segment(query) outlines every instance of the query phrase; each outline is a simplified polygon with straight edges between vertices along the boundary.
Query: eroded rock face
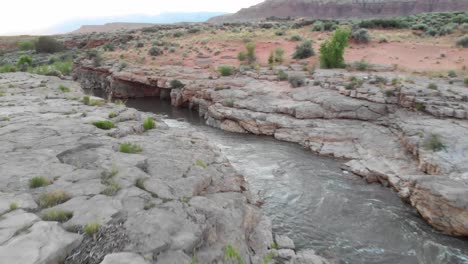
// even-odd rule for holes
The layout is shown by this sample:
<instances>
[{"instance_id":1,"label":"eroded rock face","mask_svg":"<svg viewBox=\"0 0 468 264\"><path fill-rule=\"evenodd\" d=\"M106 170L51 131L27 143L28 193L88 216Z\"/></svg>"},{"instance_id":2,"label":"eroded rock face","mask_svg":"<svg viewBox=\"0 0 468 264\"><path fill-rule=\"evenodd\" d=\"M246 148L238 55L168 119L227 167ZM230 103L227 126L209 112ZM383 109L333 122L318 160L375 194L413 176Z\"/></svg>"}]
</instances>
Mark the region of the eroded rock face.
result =
<instances>
[{"instance_id":1,"label":"eroded rock face","mask_svg":"<svg viewBox=\"0 0 468 264\"><path fill-rule=\"evenodd\" d=\"M0 158L0 239L0 263L40 264L59 263L75 264L82 263L187 263L194 257L198 263L221 263L226 245L231 245L247 263L258 263L269 253L272 242L271 225L256 206L251 204L248 188L244 180L221 154L203 135L192 129L169 128L158 115L140 113L121 105L107 103L97 106L83 105L81 87L76 83L52 77L37 76L24 73L0 74L0 86L5 87L5 96L0 97L0 143L3 148ZM127 142L141 146L143 151L133 154L119 152L120 144ZM147 116L155 120L157 128L147 131L139 129ZM105 131L92 124L103 120L113 121L116 127ZM31 189L29 185L31 178L39 176L47 178L43 186ZM95 234L84 233L85 226L96 223L100 225ZM61 199L43 201L46 194L58 195ZM71 92L63 93L58 90L60 84L70 88ZM49 216L47 222L41 219Z\"/></svg>"},{"instance_id":2,"label":"eroded rock face","mask_svg":"<svg viewBox=\"0 0 468 264\"><path fill-rule=\"evenodd\" d=\"M273 16L282 18L291 17L335 18L342 19L346 17L362 17L360 18L373 17L402 16L425 12L459 11L468 10L468 4L462 0L414 0L398 1L394 0L386 1L376 0L378 1L364 0L360 1L342 0L327 1L311 0L267 0L257 5L247 8L245 8L234 14L215 17L208 21L213 22L254 21Z\"/></svg>"},{"instance_id":3,"label":"eroded rock face","mask_svg":"<svg viewBox=\"0 0 468 264\"><path fill-rule=\"evenodd\" d=\"M447 80L410 76L387 72L369 73L351 73L344 70L316 70L314 74L306 78L306 86L293 89L285 82L275 81L275 70L262 69L258 72L246 71L234 78L230 77L208 80L193 72L184 76L191 83L182 89L176 89L171 92L172 105L182 107L191 107L199 111L209 125L228 131L273 136L280 140L295 142L321 155L350 159L347 165L351 171L363 177L370 183L377 182L395 189L403 200L411 202L431 225L447 234L466 235L468 222L465 203L468 198L462 195L452 195L468 188L468 160L465 154L468 149L468 120L467 91L460 80L449 84ZM443 145L442 149L436 150L427 145L434 134ZM290 74L300 72L300 68L293 65L285 71ZM432 83L437 84L438 90L426 88ZM167 69L169 76L174 69ZM439 190L445 190L442 196ZM354 81L357 85L350 86Z\"/></svg>"}]
</instances>

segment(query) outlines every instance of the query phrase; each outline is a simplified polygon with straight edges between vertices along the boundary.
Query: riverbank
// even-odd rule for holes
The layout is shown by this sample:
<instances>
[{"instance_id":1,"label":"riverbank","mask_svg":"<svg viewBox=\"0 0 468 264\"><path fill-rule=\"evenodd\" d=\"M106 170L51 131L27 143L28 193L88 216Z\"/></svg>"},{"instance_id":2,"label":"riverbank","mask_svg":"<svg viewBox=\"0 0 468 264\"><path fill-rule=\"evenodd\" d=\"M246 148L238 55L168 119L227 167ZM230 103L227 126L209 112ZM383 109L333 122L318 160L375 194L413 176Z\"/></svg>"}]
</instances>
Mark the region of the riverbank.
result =
<instances>
[{"instance_id":1,"label":"riverbank","mask_svg":"<svg viewBox=\"0 0 468 264\"><path fill-rule=\"evenodd\" d=\"M219 151L200 133L193 129L169 128L158 115L140 112L118 104L108 103L99 98L85 98L79 84L54 77L39 76L23 73L0 74L0 108L0 142L3 148L0 164L0 254L2 263L112 263L117 259L126 263L219 263L227 256L242 258L245 263L259 263L269 257L300 263L326 263L311 251L295 252L290 240L280 236L273 238L270 222L254 204L243 177L237 173ZM148 117L155 121L155 127L143 124Z\"/></svg>"},{"instance_id":2,"label":"riverbank","mask_svg":"<svg viewBox=\"0 0 468 264\"><path fill-rule=\"evenodd\" d=\"M347 165L350 170L363 177L369 182L379 182L396 190L401 198L414 206L425 220L435 228L447 234L461 236L468 235L467 159L465 155L468 145L465 137L468 133L467 113L468 107L466 100L468 93L461 80L433 79L383 72L360 73L337 70L317 70L311 75L303 71L300 65L288 67L279 67L275 69L245 70L232 77L221 77L208 70L169 66L160 68L150 74L139 68L127 70L117 76L127 76L127 82L150 80L157 84L179 79L185 84L185 88L171 89L171 101L174 106L195 108L209 125L233 132L273 136L280 140L295 142L321 155L350 159ZM85 79L83 73L93 72L102 80L113 80L115 68L104 66L95 71L86 61L75 69L75 78L82 82L102 83L92 87L106 91L113 91L112 82L106 83ZM293 89L288 83L277 80L276 70L283 70L290 75L300 75L306 80L306 86ZM107 72L102 74L104 68Z\"/></svg>"}]
</instances>

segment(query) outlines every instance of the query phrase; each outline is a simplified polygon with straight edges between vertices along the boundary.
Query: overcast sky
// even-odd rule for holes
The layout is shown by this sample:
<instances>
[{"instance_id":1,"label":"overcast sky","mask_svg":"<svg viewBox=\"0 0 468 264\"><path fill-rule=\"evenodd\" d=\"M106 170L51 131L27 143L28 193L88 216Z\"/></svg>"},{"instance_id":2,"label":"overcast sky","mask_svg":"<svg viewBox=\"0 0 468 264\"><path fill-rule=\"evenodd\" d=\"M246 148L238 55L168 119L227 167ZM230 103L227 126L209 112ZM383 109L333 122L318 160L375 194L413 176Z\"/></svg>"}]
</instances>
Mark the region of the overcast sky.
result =
<instances>
[{"instance_id":1,"label":"overcast sky","mask_svg":"<svg viewBox=\"0 0 468 264\"><path fill-rule=\"evenodd\" d=\"M67 21L90 18L113 17L139 14L146 15L156 15L162 12L227 12L232 13L237 11L242 8L254 5L264 0L236 0L232 1L222 0L78 0L74 1L52 0L6 0L1 4L0 21L0 35L25 33L32 34L46 33L47 30Z\"/></svg>"}]
</instances>

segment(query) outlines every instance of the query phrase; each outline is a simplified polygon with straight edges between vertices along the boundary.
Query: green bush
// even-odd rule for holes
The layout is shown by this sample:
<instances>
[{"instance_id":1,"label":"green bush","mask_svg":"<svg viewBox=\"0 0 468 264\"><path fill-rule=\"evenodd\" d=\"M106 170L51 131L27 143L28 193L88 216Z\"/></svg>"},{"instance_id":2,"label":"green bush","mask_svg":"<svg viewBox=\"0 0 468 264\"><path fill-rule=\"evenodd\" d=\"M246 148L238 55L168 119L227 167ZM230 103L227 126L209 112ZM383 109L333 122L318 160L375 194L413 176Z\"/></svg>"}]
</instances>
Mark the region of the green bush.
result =
<instances>
[{"instance_id":1,"label":"green bush","mask_svg":"<svg viewBox=\"0 0 468 264\"><path fill-rule=\"evenodd\" d=\"M441 141L440 136L435 134L431 134L430 136L425 139L423 144L425 149L430 150L434 152L436 152L447 149L447 146Z\"/></svg>"},{"instance_id":2,"label":"green bush","mask_svg":"<svg viewBox=\"0 0 468 264\"><path fill-rule=\"evenodd\" d=\"M466 36L461 37L458 39L457 40L456 45L459 46L466 48L468 48L468 35L464 35Z\"/></svg>"},{"instance_id":3,"label":"green bush","mask_svg":"<svg viewBox=\"0 0 468 264\"><path fill-rule=\"evenodd\" d=\"M454 78L458 76L457 75L456 71L452 70L449 70L448 73L448 77Z\"/></svg>"},{"instance_id":4,"label":"green bush","mask_svg":"<svg viewBox=\"0 0 468 264\"><path fill-rule=\"evenodd\" d=\"M438 89L438 86L434 83L430 83L430 85L429 83L427 87L429 88L427 89L436 90Z\"/></svg>"},{"instance_id":5,"label":"green bush","mask_svg":"<svg viewBox=\"0 0 468 264\"><path fill-rule=\"evenodd\" d=\"M230 76L232 75L234 70L233 67L229 66L220 66L218 69L219 73L220 71L221 76Z\"/></svg>"},{"instance_id":6,"label":"green bush","mask_svg":"<svg viewBox=\"0 0 468 264\"><path fill-rule=\"evenodd\" d=\"M48 179L44 177L32 177L29 182L29 186L31 189L36 188L42 187L51 184L51 181Z\"/></svg>"},{"instance_id":7,"label":"green bush","mask_svg":"<svg viewBox=\"0 0 468 264\"><path fill-rule=\"evenodd\" d=\"M23 66L21 65L27 64L27 65L31 66L33 62L30 56L26 55L22 55L19 59L17 63L18 66Z\"/></svg>"},{"instance_id":8,"label":"green bush","mask_svg":"<svg viewBox=\"0 0 468 264\"><path fill-rule=\"evenodd\" d=\"M245 51L240 51L242 52L239 52L237 56L238 60L242 62L245 61L246 61L247 57L247 55Z\"/></svg>"},{"instance_id":9,"label":"green bush","mask_svg":"<svg viewBox=\"0 0 468 264\"><path fill-rule=\"evenodd\" d=\"M145 130L150 130L156 128L156 125L153 119L149 117L145 119L143 123L143 126Z\"/></svg>"},{"instance_id":10,"label":"green bush","mask_svg":"<svg viewBox=\"0 0 468 264\"><path fill-rule=\"evenodd\" d=\"M288 78L288 74L282 70L279 70L278 73L278 79L281 81L287 80Z\"/></svg>"},{"instance_id":11,"label":"green bush","mask_svg":"<svg viewBox=\"0 0 468 264\"><path fill-rule=\"evenodd\" d=\"M142 147L141 147L138 145L130 143L122 143L119 148L120 152L124 153L131 154L139 153L143 151Z\"/></svg>"},{"instance_id":12,"label":"green bush","mask_svg":"<svg viewBox=\"0 0 468 264\"><path fill-rule=\"evenodd\" d=\"M363 71L368 69L369 67L369 63L364 60L362 60L358 62L356 66L357 70Z\"/></svg>"},{"instance_id":13,"label":"green bush","mask_svg":"<svg viewBox=\"0 0 468 264\"><path fill-rule=\"evenodd\" d=\"M302 39L302 37L298 35L293 35L290 39L290 41L301 41Z\"/></svg>"},{"instance_id":14,"label":"green bush","mask_svg":"<svg viewBox=\"0 0 468 264\"><path fill-rule=\"evenodd\" d=\"M13 65L10 64L6 64L0 67L0 73L5 73L14 72L16 71L16 67Z\"/></svg>"},{"instance_id":15,"label":"green bush","mask_svg":"<svg viewBox=\"0 0 468 264\"><path fill-rule=\"evenodd\" d=\"M58 88L61 92L66 93L70 92L70 88L66 86L62 85L61 84Z\"/></svg>"},{"instance_id":16,"label":"green bush","mask_svg":"<svg viewBox=\"0 0 468 264\"><path fill-rule=\"evenodd\" d=\"M344 49L348 44L349 34L348 30L341 29L337 29L331 39L327 40L321 45L320 52L320 63L321 67L326 69L331 68L345 68L344 57Z\"/></svg>"},{"instance_id":17,"label":"green bush","mask_svg":"<svg viewBox=\"0 0 468 264\"><path fill-rule=\"evenodd\" d=\"M273 65L277 63L282 64L284 60L283 56L284 54L284 50L280 48L276 48L275 50L271 52L269 57L268 62L271 65Z\"/></svg>"},{"instance_id":18,"label":"green bush","mask_svg":"<svg viewBox=\"0 0 468 264\"><path fill-rule=\"evenodd\" d=\"M84 231L88 236L92 236L99 231L100 227L101 226L97 223L92 223L85 225L84 230Z\"/></svg>"},{"instance_id":19,"label":"green bush","mask_svg":"<svg viewBox=\"0 0 468 264\"><path fill-rule=\"evenodd\" d=\"M63 191L59 190L59 191L50 192L44 194L39 197L39 206L43 208L45 208L52 207L65 202L69 200L70 196L66 193Z\"/></svg>"},{"instance_id":20,"label":"green bush","mask_svg":"<svg viewBox=\"0 0 468 264\"><path fill-rule=\"evenodd\" d=\"M256 45L254 43L250 42L251 43L246 43L245 48L246 46L246 55L247 61L249 64L253 64L256 60L255 49L256 49Z\"/></svg>"},{"instance_id":21,"label":"green bush","mask_svg":"<svg viewBox=\"0 0 468 264\"><path fill-rule=\"evenodd\" d=\"M158 56L163 55L163 51L158 47L151 47L148 52L149 55L152 56Z\"/></svg>"},{"instance_id":22,"label":"green bush","mask_svg":"<svg viewBox=\"0 0 468 264\"><path fill-rule=\"evenodd\" d=\"M71 75L73 62L71 60L68 60L64 61L56 61L54 62L50 65L41 65L34 67L28 68L28 72L41 75L53 76L57 76L61 74L67 76Z\"/></svg>"},{"instance_id":23,"label":"green bush","mask_svg":"<svg viewBox=\"0 0 468 264\"><path fill-rule=\"evenodd\" d=\"M18 204L16 203L11 203L9 206L9 210L11 211L15 211L14 210L18 209Z\"/></svg>"},{"instance_id":24,"label":"green bush","mask_svg":"<svg viewBox=\"0 0 468 264\"><path fill-rule=\"evenodd\" d=\"M352 39L357 43L367 43L369 42L371 37L367 29L361 28L359 29L358 29L352 33Z\"/></svg>"},{"instance_id":25,"label":"green bush","mask_svg":"<svg viewBox=\"0 0 468 264\"><path fill-rule=\"evenodd\" d=\"M302 44L296 46L295 48L295 52L293 55L293 59L304 59L309 58L315 55L314 51L312 47L312 43L310 40L306 40L302 42Z\"/></svg>"},{"instance_id":26,"label":"green bush","mask_svg":"<svg viewBox=\"0 0 468 264\"><path fill-rule=\"evenodd\" d=\"M170 83L171 88L177 89L179 88L183 88L185 87L185 83L184 85L181 81L174 79L176 80L172 80Z\"/></svg>"},{"instance_id":27,"label":"green bush","mask_svg":"<svg viewBox=\"0 0 468 264\"><path fill-rule=\"evenodd\" d=\"M35 48L35 45L33 41L23 41L18 44L18 48L23 51L32 50L36 49Z\"/></svg>"},{"instance_id":28,"label":"green bush","mask_svg":"<svg viewBox=\"0 0 468 264\"><path fill-rule=\"evenodd\" d=\"M468 88L468 77L466 78L464 78L464 82L465 86L467 86Z\"/></svg>"},{"instance_id":29,"label":"green bush","mask_svg":"<svg viewBox=\"0 0 468 264\"><path fill-rule=\"evenodd\" d=\"M390 18L388 19L377 19L365 20L360 22L359 25L360 28L379 28L388 29L393 28L397 29L402 28L406 28L407 24L402 21L398 20L400 19L394 19Z\"/></svg>"},{"instance_id":30,"label":"green bush","mask_svg":"<svg viewBox=\"0 0 468 264\"><path fill-rule=\"evenodd\" d=\"M293 88L301 87L301 86L305 85L305 78L303 76L297 75L292 75L288 77L289 82Z\"/></svg>"},{"instance_id":31,"label":"green bush","mask_svg":"<svg viewBox=\"0 0 468 264\"><path fill-rule=\"evenodd\" d=\"M63 50L64 46L59 42L55 39L49 36L43 36L39 37L35 46L36 50L36 52L41 53L55 53Z\"/></svg>"},{"instance_id":32,"label":"green bush","mask_svg":"<svg viewBox=\"0 0 468 264\"><path fill-rule=\"evenodd\" d=\"M113 128L115 128L115 126L113 122L106 120L102 120L104 121L97 121L92 124L95 126L103 130L109 130Z\"/></svg>"},{"instance_id":33,"label":"green bush","mask_svg":"<svg viewBox=\"0 0 468 264\"><path fill-rule=\"evenodd\" d=\"M45 221L56 221L61 223L66 222L72 218L73 216L73 212L64 210L50 210L43 214L42 215L42 219Z\"/></svg>"}]
</instances>

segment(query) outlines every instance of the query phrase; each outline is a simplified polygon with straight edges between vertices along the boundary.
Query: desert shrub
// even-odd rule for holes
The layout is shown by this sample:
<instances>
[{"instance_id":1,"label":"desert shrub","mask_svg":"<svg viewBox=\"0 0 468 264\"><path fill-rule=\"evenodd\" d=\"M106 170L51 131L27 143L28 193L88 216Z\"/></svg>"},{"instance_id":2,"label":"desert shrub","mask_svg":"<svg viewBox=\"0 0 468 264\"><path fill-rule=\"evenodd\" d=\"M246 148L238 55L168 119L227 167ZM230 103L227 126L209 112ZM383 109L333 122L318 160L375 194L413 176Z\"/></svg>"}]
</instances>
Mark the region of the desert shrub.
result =
<instances>
[{"instance_id":1,"label":"desert shrub","mask_svg":"<svg viewBox=\"0 0 468 264\"><path fill-rule=\"evenodd\" d=\"M14 210L18 209L18 204L16 203L10 203L9 208L10 211L14 211Z\"/></svg>"},{"instance_id":2,"label":"desert shrub","mask_svg":"<svg viewBox=\"0 0 468 264\"><path fill-rule=\"evenodd\" d=\"M110 178L111 179L105 179L103 183L106 187L101 193L107 196L114 196L120 191L121 187L114 179Z\"/></svg>"},{"instance_id":3,"label":"desert shrub","mask_svg":"<svg viewBox=\"0 0 468 264\"><path fill-rule=\"evenodd\" d=\"M458 38L456 42L456 45L459 46L466 48L468 48L468 35L465 35L465 36Z\"/></svg>"},{"instance_id":4,"label":"desert shrub","mask_svg":"<svg viewBox=\"0 0 468 264\"><path fill-rule=\"evenodd\" d=\"M139 153L143 151L142 147L138 145L130 143L121 143L119 147L119 151L123 153L132 154Z\"/></svg>"},{"instance_id":5,"label":"desert shrub","mask_svg":"<svg viewBox=\"0 0 468 264\"><path fill-rule=\"evenodd\" d=\"M86 224L84 228L84 231L88 236L92 236L99 231L100 225L97 223L88 223L90 224Z\"/></svg>"},{"instance_id":6,"label":"desert shrub","mask_svg":"<svg viewBox=\"0 0 468 264\"><path fill-rule=\"evenodd\" d=\"M288 74L282 70L279 70L278 73L278 79L281 81L287 80L288 78Z\"/></svg>"},{"instance_id":7,"label":"desert shrub","mask_svg":"<svg viewBox=\"0 0 468 264\"><path fill-rule=\"evenodd\" d=\"M398 19L395 19L390 18L386 19L377 19L365 20L360 22L359 25L360 28L382 28L386 29L393 28L397 29L400 28L406 28L407 24L402 21Z\"/></svg>"},{"instance_id":8,"label":"desert shrub","mask_svg":"<svg viewBox=\"0 0 468 264\"><path fill-rule=\"evenodd\" d=\"M202 30L199 28L190 28L187 32L190 34L195 34L200 32Z\"/></svg>"},{"instance_id":9,"label":"desert shrub","mask_svg":"<svg viewBox=\"0 0 468 264\"><path fill-rule=\"evenodd\" d=\"M300 87L305 85L305 80L304 76L296 75L293 75L289 76L288 80L292 87L295 88Z\"/></svg>"},{"instance_id":10,"label":"desert shrub","mask_svg":"<svg viewBox=\"0 0 468 264\"><path fill-rule=\"evenodd\" d=\"M352 33L352 39L357 43L368 43L370 40L370 35L367 29L361 28L360 28L356 30Z\"/></svg>"},{"instance_id":11,"label":"desert shrub","mask_svg":"<svg viewBox=\"0 0 468 264\"><path fill-rule=\"evenodd\" d=\"M269 64L272 65L276 64L277 63L282 64L284 60L283 56L284 54L284 50L280 48L276 48L274 51L271 51L268 61Z\"/></svg>"},{"instance_id":12,"label":"desert shrub","mask_svg":"<svg viewBox=\"0 0 468 264\"><path fill-rule=\"evenodd\" d=\"M454 78L458 76L457 75L456 71L452 70L449 70L448 73L448 77Z\"/></svg>"},{"instance_id":13,"label":"desert shrub","mask_svg":"<svg viewBox=\"0 0 468 264\"><path fill-rule=\"evenodd\" d=\"M251 43L246 43L245 47L247 52L246 53L246 57L249 64L251 64L255 62L256 61L256 57L255 53L256 45L254 43L250 42Z\"/></svg>"},{"instance_id":14,"label":"desert shrub","mask_svg":"<svg viewBox=\"0 0 468 264\"><path fill-rule=\"evenodd\" d=\"M106 120L101 120L103 121L99 121L93 122L93 125L100 129L105 130L109 130L113 128L115 128L115 124L113 122Z\"/></svg>"},{"instance_id":15,"label":"desert shrub","mask_svg":"<svg viewBox=\"0 0 468 264\"><path fill-rule=\"evenodd\" d=\"M134 46L137 48L140 48L144 47L144 43L142 42L136 42L138 43Z\"/></svg>"},{"instance_id":16,"label":"desert shrub","mask_svg":"<svg viewBox=\"0 0 468 264\"><path fill-rule=\"evenodd\" d=\"M51 184L51 181L48 179L44 177L32 177L29 182L29 186L31 189L36 188L42 187Z\"/></svg>"},{"instance_id":17,"label":"desert shrub","mask_svg":"<svg viewBox=\"0 0 468 264\"><path fill-rule=\"evenodd\" d=\"M245 51L240 51L242 52L239 52L237 56L238 60L242 62L246 60L247 59L247 55Z\"/></svg>"},{"instance_id":18,"label":"desert shrub","mask_svg":"<svg viewBox=\"0 0 468 264\"><path fill-rule=\"evenodd\" d=\"M411 27L411 29L416 30L421 30L426 31L428 28L429 27L425 24L419 23L421 24L416 24Z\"/></svg>"},{"instance_id":19,"label":"desert shrub","mask_svg":"<svg viewBox=\"0 0 468 264\"><path fill-rule=\"evenodd\" d=\"M49 36L42 36L38 38L38 39L35 46L36 50L36 52L41 53L55 53L63 50L64 46L59 42L55 39Z\"/></svg>"},{"instance_id":20,"label":"desert shrub","mask_svg":"<svg viewBox=\"0 0 468 264\"><path fill-rule=\"evenodd\" d=\"M438 87L435 83L432 83L428 84L427 88L433 90L437 90L438 88Z\"/></svg>"},{"instance_id":21,"label":"desert shrub","mask_svg":"<svg viewBox=\"0 0 468 264\"><path fill-rule=\"evenodd\" d=\"M226 246L224 250L223 263L244 264L244 262L242 258L236 249L232 247L232 245L228 244L230 245Z\"/></svg>"},{"instance_id":22,"label":"desert shrub","mask_svg":"<svg viewBox=\"0 0 468 264\"><path fill-rule=\"evenodd\" d=\"M430 150L434 152L436 152L447 149L447 147L441 140L439 135L435 134L431 134L430 136L425 139L423 143L424 147L426 150Z\"/></svg>"},{"instance_id":23,"label":"desert shrub","mask_svg":"<svg viewBox=\"0 0 468 264\"><path fill-rule=\"evenodd\" d=\"M195 165L196 165L205 169L209 166L205 165L207 164L201 160L197 160L195 163Z\"/></svg>"},{"instance_id":24,"label":"desert shrub","mask_svg":"<svg viewBox=\"0 0 468 264\"><path fill-rule=\"evenodd\" d=\"M30 66L31 66L33 62L30 56L26 55L22 55L19 59L17 63L18 67L19 66L26 64Z\"/></svg>"},{"instance_id":25,"label":"desert shrub","mask_svg":"<svg viewBox=\"0 0 468 264\"><path fill-rule=\"evenodd\" d=\"M313 24L312 29L314 31L324 31L324 26L323 22L319 21L317 21Z\"/></svg>"},{"instance_id":26,"label":"desert shrub","mask_svg":"<svg viewBox=\"0 0 468 264\"><path fill-rule=\"evenodd\" d=\"M220 71L221 76L230 76L232 75L234 70L233 67L229 66L220 66L218 69L219 73Z\"/></svg>"},{"instance_id":27,"label":"desert shrub","mask_svg":"<svg viewBox=\"0 0 468 264\"><path fill-rule=\"evenodd\" d=\"M331 39L327 40L321 45L320 52L320 63L321 67L326 69L329 68L341 68L345 67L344 58L344 50L348 43L349 35L349 31L342 29L337 29Z\"/></svg>"},{"instance_id":28,"label":"desert shrub","mask_svg":"<svg viewBox=\"0 0 468 264\"><path fill-rule=\"evenodd\" d=\"M173 33L173 37L178 38L182 37L183 35L184 37L184 32L180 31L175 32Z\"/></svg>"},{"instance_id":29,"label":"desert shrub","mask_svg":"<svg viewBox=\"0 0 468 264\"><path fill-rule=\"evenodd\" d=\"M39 206L43 208L53 207L54 206L65 202L69 200L71 198L70 197L66 192L59 190L60 191L56 191L43 194L39 197Z\"/></svg>"},{"instance_id":30,"label":"desert shrub","mask_svg":"<svg viewBox=\"0 0 468 264\"><path fill-rule=\"evenodd\" d=\"M10 64L6 64L0 67L0 73L16 72L14 71L16 71L16 67L13 65Z\"/></svg>"},{"instance_id":31,"label":"desert shrub","mask_svg":"<svg viewBox=\"0 0 468 264\"><path fill-rule=\"evenodd\" d=\"M66 93L70 92L70 88L66 86L62 85L58 85L60 86L58 88L61 92Z\"/></svg>"},{"instance_id":32,"label":"desert shrub","mask_svg":"<svg viewBox=\"0 0 468 264\"><path fill-rule=\"evenodd\" d=\"M356 66L357 70L363 71L368 69L369 67L369 63L364 60L360 60L357 64Z\"/></svg>"},{"instance_id":33,"label":"desert shrub","mask_svg":"<svg viewBox=\"0 0 468 264\"><path fill-rule=\"evenodd\" d=\"M18 48L23 51L32 50L36 49L35 48L35 45L33 41L23 41L18 44Z\"/></svg>"},{"instance_id":34,"label":"desert shrub","mask_svg":"<svg viewBox=\"0 0 468 264\"><path fill-rule=\"evenodd\" d=\"M275 35L280 36L284 36L286 33L285 32L280 30L281 31L277 31L276 30Z\"/></svg>"},{"instance_id":35,"label":"desert shrub","mask_svg":"<svg viewBox=\"0 0 468 264\"><path fill-rule=\"evenodd\" d=\"M467 86L468 88L468 77L466 78L464 78L464 82L465 86Z\"/></svg>"},{"instance_id":36,"label":"desert shrub","mask_svg":"<svg viewBox=\"0 0 468 264\"><path fill-rule=\"evenodd\" d=\"M302 39L302 37L298 35L293 35L290 39L290 41L301 41Z\"/></svg>"},{"instance_id":37,"label":"desert shrub","mask_svg":"<svg viewBox=\"0 0 468 264\"><path fill-rule=\"evenodd\" d=\"M73 217L73 212L64 210L50 210L42 214L41 218L45 221L56 221L61 223L65 222L69 220Z\"/></svg>"},{"instance_id":38,"label":"desert shrub","mask_svg":"<svg viewBox=\"0 0 468 264\"><path fill-rule=\"evenodd\" d=\"M108 43L104 45L103 48L105 51L115 51L115 47L112 43Z\"/></svg>"},{"instance_id":39,"label":"desert shrub","mask_svg":"<svg viewBox=\"0 0 468 264\"><path fill-rule=\"evenodd\" d=\"M151 47L148 52L149 55L152 56L159 56L163 54L163 52L160 48L156 47Z\"/></svg>"},{"instance_id":40,"label":"desert shrub","mask_svg":"<svg viewBox=\"0 0 468 264\"><path fill-rule=\"evenodd\" d=\"M295 48L295 51L293 55L293 59L305 59L311 57L315 55L314 51L312 47L312 42L309 40L305 40L307 41L303 41L299 46L298 44Z\"/></svg>"},{"instance_id":41,"label":"desert shrub","mask_svg":"<svg viewBox=\"0 0 468 264\"><path fill-rule=\"evenodd\" d=\"M156 125L154 121L151 117L149 117L145 119L143 123L143 126L146 131L149 130L156 128Z\"/></svg>"},{"instance_id":42,"label":"desert shrub","mask_svg":"<svg viewBox=\"0 0 468 264\"><path fill-rule=\"evenodd\" d=\"M185 87L185 83L184 85L181 81L174 79L175 80L171 80L170 83L170 87L176 89L180 88L184 88Z\"/></svg>"}]
</instances>

